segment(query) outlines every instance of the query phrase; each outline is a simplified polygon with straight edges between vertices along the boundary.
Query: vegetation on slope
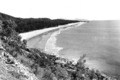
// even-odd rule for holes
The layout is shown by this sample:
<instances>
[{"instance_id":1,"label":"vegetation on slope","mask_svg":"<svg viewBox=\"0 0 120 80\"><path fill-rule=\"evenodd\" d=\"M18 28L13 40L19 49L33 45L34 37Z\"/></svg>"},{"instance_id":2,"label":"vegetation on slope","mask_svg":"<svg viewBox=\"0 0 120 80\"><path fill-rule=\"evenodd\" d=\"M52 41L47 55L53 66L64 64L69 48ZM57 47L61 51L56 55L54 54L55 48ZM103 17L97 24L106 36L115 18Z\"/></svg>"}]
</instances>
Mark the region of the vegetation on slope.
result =
<instances>
[{"instance_id":1,"label":"vegetation on slope","mask_svg":"<svg viewBox=\"0 0 120 80\"><path fill-rule=\"evenodd\" d=\"M21 33L30 31L35 30L46 28L53 27L55 27L59 25L63 25L71 23L80 22L77 20L70 20L58 19L54 19L52 20L48 18L16 18L12 16L10 16L6 14L0 13L0 20L13 20L18 26L14 29L18 32Z\"/></svg>"},{"instance_id":2,"label":"vegetation on slope","mask_svg":"<svg viewBox=\"0 0 120 80\"><path fill-rule=\"evenodd\" d=\"M2 45L6 52L7 52L17 60L21 62L21 64L22 64L30 69L32 73L34 73L38 79L39 80L116 80L112 78L110 79L109 79L103 75L98 71L94 70L91 70L83 64L86 62L85 57L85 55L84 55L78 60L77 64L73 64L73 62L63 58L57 57L54 55L47 54L37 49L33 48L27 48L26 45L26 40L21 41L21 38L15 30L15 29L17 26L14 21L10 20L11 21L7 20L8 21L2 21L0 24L3 26L0 29L0 37L2 41L3 44ZM9 61L9 64L11 64L14 62ZM61 62L64 61L64 63Z\"/></svg>"}]
</instances>

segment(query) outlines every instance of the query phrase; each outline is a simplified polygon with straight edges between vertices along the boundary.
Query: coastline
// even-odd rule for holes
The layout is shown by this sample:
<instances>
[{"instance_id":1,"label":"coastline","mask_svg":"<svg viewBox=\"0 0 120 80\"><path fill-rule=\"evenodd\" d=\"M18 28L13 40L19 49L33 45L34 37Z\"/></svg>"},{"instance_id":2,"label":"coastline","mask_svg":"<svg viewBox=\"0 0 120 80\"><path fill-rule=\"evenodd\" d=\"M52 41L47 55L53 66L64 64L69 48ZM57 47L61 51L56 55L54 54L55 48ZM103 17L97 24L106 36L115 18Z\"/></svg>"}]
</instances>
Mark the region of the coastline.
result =
<instances>
[{"instance_id":1,"label":"coastline","mask_svg":"<svg viewBox=\"0 0 120 80\"><path fill-rule=\"evenodd\" d=\"M41 29L39 30L30 31L30 32L21 33L18 35L22 36L22 41L24 39L28 40L33 37L37 36L41 34L42 35L43 33L43 35L50 32L55 30L56 32L56 29L64 28L64 27L78 24L79 23L81 22L75 22L77 23L72 23L64 25L61 25L54 27Z\"/></svg>"},{"instance_id":2,"label":"coastline","mask_svg":"<svg viewBox=\"0 0 120 80\"><path fill-rule=\"evenodd\" d=\"M59 56L58 53L59 55L59 51L63 49L62 47L57 47L56 44L57 39L56 38L57 35L60 34L60 30L55 32L54 32L47 41L45 45L44 51L49 54L53 54L54 55Z\"/></svg>"},{"instance_id":3,"label":"coastline","mask_svg":"<svg viewBox=\"0 0 120 80\"><path fill-rule=\"evenodd\" d=\"M85 24L85 22L81 22L76 25L66 25L58 30L59 31L55 31L47 41L45 45L44 51L49 54L51 54L55 55L59 57L62 57L59 55L59 51L60 51L64 48L62 47L58 47L56 44L57 40L56 37L63 31L73 28L77 27L83 24ZM76 60L75 61L76 63Z\"/></svg>"}]
</instances>

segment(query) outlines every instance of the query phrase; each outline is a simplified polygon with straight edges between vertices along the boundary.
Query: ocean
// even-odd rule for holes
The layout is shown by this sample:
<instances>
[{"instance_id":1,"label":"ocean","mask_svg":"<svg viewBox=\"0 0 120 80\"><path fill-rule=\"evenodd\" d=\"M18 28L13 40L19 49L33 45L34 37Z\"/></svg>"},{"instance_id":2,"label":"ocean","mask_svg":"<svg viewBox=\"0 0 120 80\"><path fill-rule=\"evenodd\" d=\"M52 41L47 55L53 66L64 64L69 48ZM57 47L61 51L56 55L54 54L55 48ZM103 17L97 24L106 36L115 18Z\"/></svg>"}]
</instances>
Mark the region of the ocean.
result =
<instances>
[{"instance_id":1,"label":"ocean","mask_svg":"<svg viewBox=\"0 0 120 80\"><path fill-rule=\"evenodd\" d=\"M67 29L57 33L56 30L41 34L40 34L29 39L27 44L29 47L33 47L44 50L46 49L47 53L50 54L51 54L51 52L55 54L56 53L61 57L67 58L68 59L73 60L76 62L82 55L86 54L86 66L87 66L92 69L96 69L102 72L107 74L112 75L120 74L120 21L114 20L107 20L103 21L90 21L84 24L74 27L78 24L73 25L73 27L74 28ZM54 35L53 34L55 33L58 35ZM56 48L59 48L57 51ZM52 34L53 36L53 38L52 38ZM52 40L49 40L50 38Z\"/></svg>"},{"instance_id":2,"label":"ocean","mask_svg":"<svg viewBox=\"0 0 120 80\"><path fill-rule=\"evenodd\" d=\"M87 65L91 68L97 69L103 72L111 75L120 73L120 21L113 21L107 20L109 21L92 21L82 25L78 27L72 28L65 31L63 31L55 38L57 38L56 45L63 48L59 53L60 56L67 58L72 59L76 61L84 54L86 54L86 65Z\"/></svg>"}]
</instances>

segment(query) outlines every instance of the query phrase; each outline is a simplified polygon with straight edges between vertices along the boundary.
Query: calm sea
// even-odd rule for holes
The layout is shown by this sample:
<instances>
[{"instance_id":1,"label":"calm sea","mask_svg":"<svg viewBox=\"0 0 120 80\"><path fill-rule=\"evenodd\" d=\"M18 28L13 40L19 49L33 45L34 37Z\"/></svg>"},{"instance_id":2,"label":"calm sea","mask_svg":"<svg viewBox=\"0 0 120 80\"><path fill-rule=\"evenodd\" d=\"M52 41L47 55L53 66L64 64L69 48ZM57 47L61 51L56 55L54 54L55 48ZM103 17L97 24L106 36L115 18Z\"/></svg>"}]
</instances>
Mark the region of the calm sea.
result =
<instances>
[{"instance_id":1,"label":"calm sea","mask_svg":"<svg viewBox=\"0 0 120 80\"><path fill-rule=\"evenodd\" d=\"M86 58L87 61L86 64L87 65L92 68L99 69L99 70L105 72L103 73L118 74L120 73L120 21L92 21L85 24L84 24L81 26L75 28L69 29L65 31L61 32L61 34L57 36L57 41L56 45L64 48L60 51L59 55L70 59L74 59L76 62L79 58L79 57L85 54L87 55Z\"/></svg>"}]
</instances>

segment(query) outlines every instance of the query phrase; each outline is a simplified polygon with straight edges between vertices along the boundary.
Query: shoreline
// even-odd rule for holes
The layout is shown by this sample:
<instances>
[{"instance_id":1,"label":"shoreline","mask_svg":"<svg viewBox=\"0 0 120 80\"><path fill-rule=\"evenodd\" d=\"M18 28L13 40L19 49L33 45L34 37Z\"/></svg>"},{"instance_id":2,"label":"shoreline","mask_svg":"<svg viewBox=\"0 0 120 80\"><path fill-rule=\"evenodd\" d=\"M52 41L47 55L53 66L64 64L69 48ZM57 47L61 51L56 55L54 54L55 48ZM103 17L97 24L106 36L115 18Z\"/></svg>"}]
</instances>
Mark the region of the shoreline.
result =
<instances>
[{"instance_id":1,"label":"shoreline","mask_svg":"<svg viewBox=\"0 0 120 80\"><path fill-rule=\"evenodd\" d=\"M38 30L31 31L29 32L22 33L18 34L22 37L22 40L25 39L27 40L38 35L43 34L47 32L48 32L58 29L63 28L67 26L75 25L81 22L75 22L77 23L72 23L64 25L60 25L55 27L46 28Z\"/></svg>"},{"instance_id":2,"label":"shoreline","mask_svg":"<svg viewBox=\"0 0 120 80\"><path fill-rule=\"evenodd\" d=\"M55 31L47 41L45 45L44 51L49 54L51 54L55 55L59 57L61 57L59 54L59 52L64 48L62 47L58 47L56 44L57 40L56 37L63 31L73 28L80 26L83 24L85 24L85 22L82 22L78 23L78 24L74 26L74 24L71 28L70 25L66 25L57 31ZM75 62L77 61L75 60L74 60Z\"/></svg>"}]
</instances>

